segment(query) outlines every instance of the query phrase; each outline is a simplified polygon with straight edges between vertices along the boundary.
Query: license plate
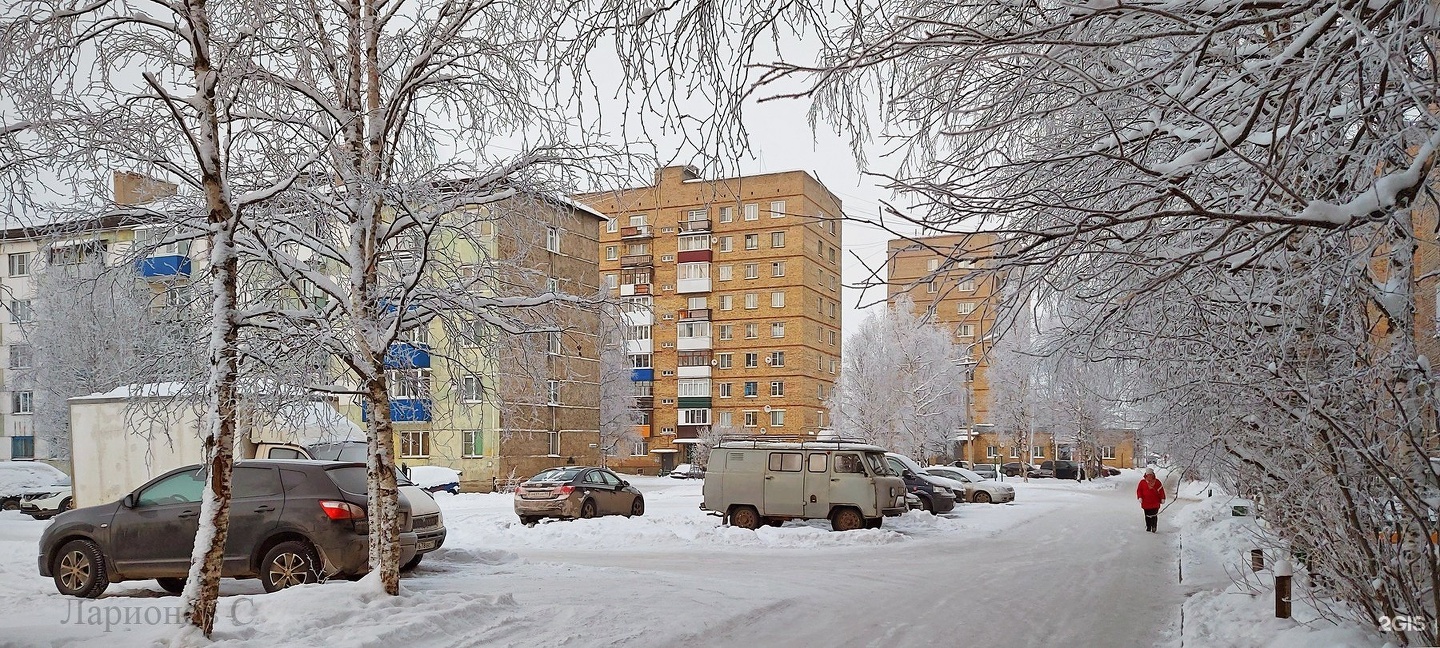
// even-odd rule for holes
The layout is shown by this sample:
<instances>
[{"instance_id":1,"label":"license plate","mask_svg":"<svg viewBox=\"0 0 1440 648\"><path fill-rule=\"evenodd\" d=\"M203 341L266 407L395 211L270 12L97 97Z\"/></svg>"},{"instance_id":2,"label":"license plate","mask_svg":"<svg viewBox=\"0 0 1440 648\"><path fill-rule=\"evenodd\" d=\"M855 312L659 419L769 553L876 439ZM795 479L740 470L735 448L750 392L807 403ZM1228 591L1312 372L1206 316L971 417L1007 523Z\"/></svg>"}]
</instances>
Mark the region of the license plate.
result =
<instances>
[{"instance_id":1,"label":"license plate","mask_svg":"<svg viewBox=\"0 0 1440 648\"><path fill-rule=\"evenodd\" d=\"M418 543L417 551L425 551L434 549L437 545L437 540L426 540Z\"/></svg>"}]
</instances>

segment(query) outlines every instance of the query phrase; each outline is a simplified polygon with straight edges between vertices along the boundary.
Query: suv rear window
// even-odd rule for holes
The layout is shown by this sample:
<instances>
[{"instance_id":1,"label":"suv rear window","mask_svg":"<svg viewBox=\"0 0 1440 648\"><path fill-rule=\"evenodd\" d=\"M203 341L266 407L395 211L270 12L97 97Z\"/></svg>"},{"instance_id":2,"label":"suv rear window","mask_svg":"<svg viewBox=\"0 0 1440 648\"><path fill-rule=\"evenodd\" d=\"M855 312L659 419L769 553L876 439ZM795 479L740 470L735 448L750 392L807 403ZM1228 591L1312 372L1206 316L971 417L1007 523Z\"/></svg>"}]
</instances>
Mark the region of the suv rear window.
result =
<instances>
[{"instance_id":1,"label":"suv rear window","mask_svg":"<svg viewBox=\"0 0 1440 648\"><path fill-rule=\"evenodd\" d=\"M542 471L528 480L530 482L567 482L572 480L583 469L579 468L553 468Z\"/></svg>"},{"instance_id":2,"label":"suv rear window","mask_svg":"<svg viewBox=\"0 0 1440 648\"><path fill-rule=\"evenodd\" d=\"M367 492L366 468L362 466L347 466L331 469L326 471L336 486L348 493L364 496Z\"/></svg>"}]
</instances>

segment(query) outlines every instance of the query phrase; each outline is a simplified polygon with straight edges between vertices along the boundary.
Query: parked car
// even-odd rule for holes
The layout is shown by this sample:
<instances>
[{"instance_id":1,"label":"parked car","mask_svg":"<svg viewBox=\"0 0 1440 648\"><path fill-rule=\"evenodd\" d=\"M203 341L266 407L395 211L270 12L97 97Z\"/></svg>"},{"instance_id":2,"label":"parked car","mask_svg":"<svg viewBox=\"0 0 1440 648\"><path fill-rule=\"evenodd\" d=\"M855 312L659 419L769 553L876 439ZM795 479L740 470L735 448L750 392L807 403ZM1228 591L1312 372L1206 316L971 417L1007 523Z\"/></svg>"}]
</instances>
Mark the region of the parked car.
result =
<instances>
[{"instance_id":1,"label":"parked car","mask_svg":"<svg viewBox=\"0 0 1440 648\"><path fill-rule=\"evenodd\" d=\"M668 473L669 477L677 479L703 479L705 475L705 469L687 463L678 465L675 469Z\"/></svg>"},{"instance_id":2,"label":"parked car","mask_svg":"<svg viewBox=\"0 0 1440 648\"><path fill-rule=\"evenodd\" d=\"M1002 474L999 469L995 464L976 464L971 470L986 479L997 481L1002 481Z\"/></svg>"},{"instance_id":3,"label":"parked car","mask_svg":"<svg viewBox=\"0 0 1440 648\"><path fill-rule=\"evenodd\" d=\"M1030 478L1054 478L1054 473L1052 469L1046 468L1032 467L1026 475Z\"/></svg>"},{"instance_id":4,"label":"parked car","mask_svg":"<svg viewBox=\"0 0 1440 648\"><path fill-rule=\"evenodd\" d=\"M424 555L440 548L448 535L440 507L431 494L434 490L423 488L401 471L397 471L398 490L408 501L414 517L417 537L417 552L414 557L402 564L402 570L413 570L421 561ZM363 441L343 441L334 443L316 444L300 450L317 460L353 462L364 464L367 460L367 443ZM453 492L458 493L458 471L454 471L455 486ZM439 468L445 472L451 469L426 466L422 468ZM412 473L422 466L409 468Z\"/></svg>"},{"instance_id":5,"label":"parked car","mask_svg":"<svg viewBox=\"0 0 1440 648\"><path fill-rule=\"evenodd\" d=\"M947 479L930 475L909 457L897 453L887 452L885 458L892 471L902 477L908 490L921 499L924 510L936 514L946 513L953 510L958 497L963 497L963 486ZM955 492L956 487L962 490L960 495Z\"/></svg>"},{"instance_id":6,"label":"parked car","mask_svg":"<svg viewBox=\"0 0 1440 648\"><path fill-rule=\"evenodd\" d=\"M369 571L366 466L356 463L278 460L250 460L235 464L230 522L221 576L232 578L259 578L267 592L333 577L356 578ZM100 597L110 583L154 578L167 591L180 593L189 570L194 538L198 528L205 474L202 465L190 465L165 473L134 490L119 501L73 510L58 516L41 534L38 562L40 575L52 578L60 594L90 598ZM401 497L401 563L409 563L416 555L417 542L409 501Z\"/></svg>"},{"instance_id":7,"label":"parked car","mask_svg":"<svg viewBox=\"0 0 1440 648\"><path fill-rule=\"evenodd\" d=\"M1013 477L1028 476L1033 467L1026 463L1020 462L1010 462L1002 465L1001 470L1002 474L1007 477Z\"/></svg>"},{"instance_id":8,"label":"parked car","mask_svg":"<svg viewBox=\"0 0 1440 648\"><path fill-rule=\"evenodd\" d=\"M1079 462L1066 460L1058 460L1056 461L1045 461L1040 465L1040 469L1050 471L1054 477L1059 479L1082 480L1086 478L1086 473L1083 467Z\"/></svg>"},{"instance_id":9,"label":"parked car","mask_svg":"<svg viewBox=\"0 0 1440 648\"><path fill-rule=\"evenodd\" d=\"M579 466L566 466L544 470L517 486L514 495L514 509L523 524L533 524L544 518L560 518L565 519L590 518L609 515L641 516L644 512L644 500L641 492L606 468Z\"/></svg>"},{"instance_id":10,"label":"parked car","mask_svg":"<svg viewBox=\"0 0 1440 648\"><path fill-rule=\"evenodd\" d=\"M958 460L949 464L953 467L958 467L962 468L971 469L972 467L972 463L968 461Z\"/></svg>"},{"instance_id":11,"label":"parked car","mask_svg":"<svg viewBox=\"0 0 1440 648\"><path fill-rule=\"evenodd\" d=\"M39 492L34 492L23 495L20 507L21 512L26 514L37 520L45 520L74 508L72 489L68 477L63 477L62 481Z\"/></svg>"},{"instance_id":12,"label":"parked car","mask_svg":"<svg viewBox=\"0 0 1440 648\"><path fill-rule=\"evenodd\" d=\"M26 495L55 494L63 485L67 490L70 486L69 477L62 471L46 463L33 461L0 461L0 510L21 510Z\"/></svg>"},{"instance_id":13,"label":"parked car","mask_svg":"<svg viewBox=\"0 0 1440 648\"><path fill-rule=\"evenodd\" d=\"M1103 468L1107 476L1118 476L1122 473L1119 469L1112 467L1108 466L1104 466Z\"/></svg>"},{"instance_id":14,"label":"parked car","mask_svg":"<svg viewBox=\"0 0 1440 648\"><path fill-rule=\"evenodd\" d=\"M968 502L979 503L1004 503L1014 501L1015 497L1015 489L1010 485L987 479L977 472L955 467L938 466L925 468L929 474L950 479L962 483L964 500Z\"/></svg>"},{"instance_id":15,"label":"parked car","mask_svg":"<svg viewBox=\"0 0 1440 648\"><path fill-rule=\"evenodd\" d=\"M789 519L828 519L835 531L881 527L883 517L904 514L906 485L899 475L890 470L881 447L843 439L806 441L760 438L724 441L711 452L704 483L702 508L740 528L755 529L764 524L778 525Z\"/></svg>"},{"instance_id":16,"label":"parked car","mask_svg":"<svg viewBox=\"0 0 1440 648\"><path fill-rule=\"evenodd\" d=\"M442 492L458 495L460 491L460 481L461 471L441 466L422 465L409 467L406 473L408 478L422 489L431 494Z\"/></svg>"},{"instance_id":17,"label":"parked car","mask_svg":"<svg viewBox=\"0 0 1440 648\"><path fill-rule=\"evenodd\" d=\"M924 510L922 501L917 496L912 493L906 492L905 495L906 506L907 510Z\"/></svg>"}]
</instances>

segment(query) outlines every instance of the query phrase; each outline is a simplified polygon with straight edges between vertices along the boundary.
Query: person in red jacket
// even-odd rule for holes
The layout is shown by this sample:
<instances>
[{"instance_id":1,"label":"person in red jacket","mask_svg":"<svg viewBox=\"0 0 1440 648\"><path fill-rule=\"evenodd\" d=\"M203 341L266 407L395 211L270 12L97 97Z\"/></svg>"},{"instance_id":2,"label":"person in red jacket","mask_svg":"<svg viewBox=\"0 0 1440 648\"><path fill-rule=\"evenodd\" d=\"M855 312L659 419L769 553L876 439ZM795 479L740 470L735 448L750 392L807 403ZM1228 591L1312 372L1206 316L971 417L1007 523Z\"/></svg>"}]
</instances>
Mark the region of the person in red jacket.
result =
<instances>
[{"instance_id":1,"label":"person in red jacket","mask_svg":"<svg viewBox=\"0 0 1440 648\"><path fill-rule=\"evenodd\" d=\"M1147 532L1157 532L1159 510L1166 497L1163 485L1158 479L1153 468L1147 468L1143 478L1137 486L1137 496L1143 508Z\"/></svg>"}]
</instances>

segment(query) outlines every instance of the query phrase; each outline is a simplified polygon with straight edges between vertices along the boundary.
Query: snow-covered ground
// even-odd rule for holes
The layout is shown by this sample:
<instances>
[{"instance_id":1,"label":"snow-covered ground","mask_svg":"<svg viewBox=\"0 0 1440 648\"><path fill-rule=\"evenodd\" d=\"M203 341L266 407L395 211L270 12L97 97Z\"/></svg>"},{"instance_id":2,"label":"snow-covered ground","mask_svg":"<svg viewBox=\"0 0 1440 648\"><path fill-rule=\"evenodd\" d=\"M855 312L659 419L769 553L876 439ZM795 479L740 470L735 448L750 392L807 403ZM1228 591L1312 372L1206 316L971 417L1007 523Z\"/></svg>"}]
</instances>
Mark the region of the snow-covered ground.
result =
<instances>
[{"instance_id":1,"label":"snow-covered ground","mask_svg":"<svg viewBox=\"0 0 1440 648\"><path fill-rule=\"evenodd\" d=\"M964 505L943 517L914 512L886 521L883 529L833 533L826 523L793 523L751 531L726 527L698 509L701 482L649 477L629 478L646 495L647 515L521 526L506 495L438 495L450 533L445 545L404 580L401 597L382 596L370 581L305 586L266 596L255 581L225 581L215 640L218 645L355 646L469 646L878 645L1059 645L1150 646L1179 643L1179 612L1184 595L1176 581L1177 530L1166 512L1159 535L1146 534L1133 494L1135 473L1095 482L1017 481L1018 501L1005 505ZM106 646L149 645L174 635L174 627L153 623L179 602L147 580L111 586L104 599L82 602L60 596L35 570L35 543L45 523L14 514L0 516L0 646ZM1225 629L1185 626L1186 645L1213 645L1199 638ZM1205 618L1204 600L1193 597L1187 612Z\"/></svg>"}]
</instances>

